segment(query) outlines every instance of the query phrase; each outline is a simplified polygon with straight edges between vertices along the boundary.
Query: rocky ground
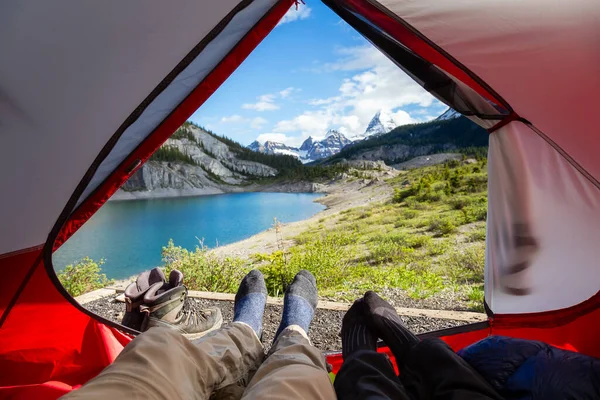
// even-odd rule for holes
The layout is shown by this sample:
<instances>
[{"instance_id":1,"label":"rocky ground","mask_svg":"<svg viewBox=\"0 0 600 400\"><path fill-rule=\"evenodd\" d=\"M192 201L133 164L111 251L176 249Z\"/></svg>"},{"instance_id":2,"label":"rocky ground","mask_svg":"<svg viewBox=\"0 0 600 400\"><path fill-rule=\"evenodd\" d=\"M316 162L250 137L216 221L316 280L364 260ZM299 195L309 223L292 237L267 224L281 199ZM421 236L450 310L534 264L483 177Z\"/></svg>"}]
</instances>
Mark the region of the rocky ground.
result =
<instances>
[{"instance_id":1,"label":"rocky ground","mask_svg":"<svg viewBox=\"0 0 600 400\"><path fill-rule=\"evenodd\" d=\"M436 154L432 154L421 156L416 157L404 162L393 165L394 168L402 170L419 168L434 165L441 164L447 161L452 160L456 160L458 161L462 159L462 154L452 153L440 153Z\"/></svg>"},{"instance_id":2,"label":"rocky ground","mask_svg":"<svg viewBox=\"0 0 600 400\"><path fill-rule=\"evenodd\" d=\"M318 309L314 318L309 332L309 336L314 346L323 351L336 351L341 349L340 331L344 312L322 309ZM125 309L124 303L115 300L113 296L93 301L83 305L89 310L107 319L120 323ZM464 324L464 322L424 317L408 317L404 316L403 319L411 330L416 333L420 333L452 327ZM265 312L263 326L264 330L263 341L266 351L270 347L279 324L281 313L281 306L268 305ZM229 301L221 301L198 299L188 299L189 305L194 308L200 308L210 306L220 306L225 324L231 322L233 315L233 303Z\"/></svg>"}]
</instances>

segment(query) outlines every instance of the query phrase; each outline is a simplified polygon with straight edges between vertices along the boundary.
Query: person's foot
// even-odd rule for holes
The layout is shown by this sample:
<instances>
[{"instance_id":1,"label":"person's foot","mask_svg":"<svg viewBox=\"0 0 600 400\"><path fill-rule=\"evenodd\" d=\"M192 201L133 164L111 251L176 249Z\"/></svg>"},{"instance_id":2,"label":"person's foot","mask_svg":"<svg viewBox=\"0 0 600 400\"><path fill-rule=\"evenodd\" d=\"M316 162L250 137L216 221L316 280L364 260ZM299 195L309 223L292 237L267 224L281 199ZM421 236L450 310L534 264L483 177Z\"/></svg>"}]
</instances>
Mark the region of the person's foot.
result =
<instances>
[{"instance_id":1,"label":"person's foot","mask_svg":"<svg viewBox=\"0 0 600 400\"><path fill-rule=\"evenodd\" d=\"M365 308L364 301L362 298L355 301L343 318L341 334L342 336L342 355L345 360L351 355L360 350L371 350L376 351L377 347L377 337L370 328L365 316Z\"/></svg>"},{"instance_id":2,"label":"person's foot","mask_svg":"<svg viewBox=\"0 0 600 400\"><path fill-rule=\"evenodd\" d=\"M263 317L267 296L267 290L263 275L259 270L252 270L244 277L240 285L237 293L235 297L233 322L241 322L250 326L259 338L261 338Z\"/></svg>"},{"instance_id":3,"label":"person's foot","mask_svg":"<svg viewBox=\"0 0 600 400\"><path fill-rule=\"evenodd\" d=\"M419 343L419 339L407 328L392 306L372 291L367 291L364 296L365 315L366 320L376 333L385 343L390 349L396 358L397 363L401 363L410 348Z\"/></svg>"},{"instance_id":4,"label":"person's foot","mask_svg":"<svg viewBox=\"0 0 600 400\"><path fill-rule=\"evenodd\" d=\"M283 308L282 319L275 336L275 340L283 330L292 325L298 325L307 333L315 312L318 301L318 295L315 278L308 270L301 270L296 275L294 279L287 289L284 298L284 304Z\"/></svg>"},{"instance_id":5,"label":"person's foot","mask_svg":"<svg viewBox=\"0 0 600 400\"><path fill-rule=\"evenodd\" d=\"M125 326L141 332L145 314L140 311L140 307L143 303L143 298L152 285L159 283L162 284L165 282L165 276L161 269L157 267L151 270L142 272L137 278L135 282L127 286L124 293L126 305L126 310L123 318L121 324Z\"/></svg>"},{"instance_id":6,"label":"person's foot","mask_svg":"<svg viewBox=\"0 0 600 400\"><path fill-rule=\"evenodd\" d=\"M211 307L200 309L195 308L192 304L187 302L187 289L183 284L183 274L177 270L172 270L169 276L169 281L162 284L152 285L144 297L144 303L139 309L147 314L146 318L142 326L142 331L158 326L170 328L178 331L191 340L197 339L212 331L221 327L223 321L220 309L216 307Z\"/></svg>"}]
</instances>

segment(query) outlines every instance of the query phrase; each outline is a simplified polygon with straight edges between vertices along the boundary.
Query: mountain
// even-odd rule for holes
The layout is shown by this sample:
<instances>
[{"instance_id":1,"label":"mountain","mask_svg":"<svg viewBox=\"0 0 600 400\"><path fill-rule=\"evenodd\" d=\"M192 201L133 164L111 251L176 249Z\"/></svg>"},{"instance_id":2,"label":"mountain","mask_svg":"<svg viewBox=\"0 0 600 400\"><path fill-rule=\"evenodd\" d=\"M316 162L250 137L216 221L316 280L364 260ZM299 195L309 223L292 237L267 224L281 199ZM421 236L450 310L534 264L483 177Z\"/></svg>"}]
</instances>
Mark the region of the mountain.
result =
<instances>
[{"instance_id":1,"label":"mountain","mask_svg":"<svg viewBox=\"0 0 600 400\"><path fill-rule=\"evenodd\" d=\"M122 187L113 198L120 199L147 197L163 197L198 194L207 194L229 192L236 185L244 185L258 179L277 176L280 171L298 168L301 164L295 157L256 153L234 141L217 135L196 125L186 122L159 149Z\"/></svg>"},{"instance_id":2,"label":"mountain","mask_svg":"<svg viewBox=\"0 0 600 400\"><path fill-rule=\"evenodd\" d=\"M399 129L403 132L412 129L410 135L419 131L416 137L421 137L422 133L431 129L437 129L436 121L448 121L461 118L461 114L450 108L429 125L425 124L415 124L398 127L391 114L383 110L377 111L362 134L348 138L335 129L330 129L322 140L317 140L312 137L307 138L299 148L288 146L282 143L268 141L262 144L255 140L247 148L258 153L271 154L282 154L295 156L303 163L308 163L323 160L330 157L337 158L337 154L348 148L347 153L354 153L356 149L369 148L375 143L380 143L374 139L386 136ZM398 154L392 152L386 155L381 154L369 156L374 160L379 156L386 160L392 158L402 159L413 151L417 155L427 154L438 151L440 146L445 147L441 142L427 145L419 150L403 150ZM452 139L448 143L448 149L452 148ZM400 140L406 140L405 136Z\"/></svg>"},{"instance_id":3,"label":"mountain","mask_svg":"<svg viewBox=\"0 0 600 400\"><path fill-rule=\"evenodd\" d=\"M263 146L261 143L256 140L249 145L246 147L249 149L256 152L263 152L264 147Z\"/></svg>"},{"instance_id":4,"label":"mountain","mask_svg":"<svg viewBox=\"0 0 600 400\"><path fill-rule=\"evenodd\" d=\"M348 138L338 131L334 129L330 129L322 140L316 140L312 137L307 138L299 148L288 146L282 143L268 141L262 144L256 140L246 147L253 151L266 154L281 154L292 155L296 157L303 163L308 163L332 156L348 145L356 141L364 140L366 138L382 135L394 129L397 125L390 114L383 111L379 111L374 116L369 123L364 133Z\"/></svg>"},{"instance_id":5,"label":"mountain","mask_svg":"<svg viewBox=\"0 0 600 400\"><path fill-rule=\"evenodd\" d=\"M316 140L310 137L305 140L299 148L288 146L280 142L267 141L263 144L257 141L250 144L247 148L258 153L269 154L277 154L294 156L303 163L307 163L322 159L333 155L337 153L344 147L352 142L341 133L335 130L329 130L323 140Z\"/></svg>"},{"instance_id":6,"label":"mountain","mask_svg":"<svg viewBox=\"0 0 600 400\"><path fill-rule=\"evenodd\" d=\"M452 108L448 108L445 112L436 118L436 120L450 120L452 119L461 117L461 114L453 109Z\"/></svg>"},{"instance_id":7,"label":"mountain","mask_svg":"<svg viewBox=\"0 0 600 400\"><path fill-rule=\"evenodd\" d=\"M318 141L313 141L312 138L307 139L303 145L309 140L313 143L309 150L307 150L306 158L312 161L319 160L331 156L340 152L344 147L353 142L346 138L343 134L338 131L332 129L327 132L325 139ZM308 144L305 148L309 147Z\"/></svg>"},{"instance_id":8,"label":"mountain","mask_svg":"<svg viewBox=\"0 0 600 400\"><path fill-rule=\"evenodd\" d=\"M378 111L374 116L369 123L364 133L353 139L362 139L381 135L389 132L398 126L398 125L394 120L392 116L388 113L383 111Z\"/></svg>"},{"instance_id":9,"label":"mountain","mask_svg":"<svg viewBox=\"0 0 600 400\"><path fill-rule=\"evenodd\" d=\"M361 141L355 142L345 147L338 153L326 159L321 160L319 164L330 164L345 160L381 160L389 164L396 164L418 156L437 153L459 152L461 149L474 148L473 151L482 152L483 148L488 146L488 132L465 117L459 114L451 119L438 119L423 123L400 126L385 134L371 137Z\"/></svg>"}]
</instances>

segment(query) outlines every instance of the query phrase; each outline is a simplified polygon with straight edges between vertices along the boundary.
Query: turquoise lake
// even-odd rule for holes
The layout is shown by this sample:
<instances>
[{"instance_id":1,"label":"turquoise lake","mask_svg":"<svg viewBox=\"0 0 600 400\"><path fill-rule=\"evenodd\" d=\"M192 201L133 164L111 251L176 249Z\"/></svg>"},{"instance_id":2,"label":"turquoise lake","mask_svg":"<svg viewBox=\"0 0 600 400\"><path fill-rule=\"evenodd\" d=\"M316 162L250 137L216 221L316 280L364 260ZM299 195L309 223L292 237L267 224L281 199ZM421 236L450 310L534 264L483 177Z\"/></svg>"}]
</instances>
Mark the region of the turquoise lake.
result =
<instances>
[{"instance_id":1,"label":"turquoise lake","mask_svg":"<svg viewBox=\"0 0 600 400\"><path fill-rule=\"evenodd\" d=\"M204 239L204 244L209 247L229 244L249 237L271 227L275 218L284 223L307 219L326 207L313 201L322 195L307 193L238 193L196 197L108 202L74 235L53 255L53 263L56 271L87 255L95 260L104 259L103 271L109 278L122 279L161 264L161 250L172 238L177 245L193 250L200 239Z\"/></svg>"}]
</instances>

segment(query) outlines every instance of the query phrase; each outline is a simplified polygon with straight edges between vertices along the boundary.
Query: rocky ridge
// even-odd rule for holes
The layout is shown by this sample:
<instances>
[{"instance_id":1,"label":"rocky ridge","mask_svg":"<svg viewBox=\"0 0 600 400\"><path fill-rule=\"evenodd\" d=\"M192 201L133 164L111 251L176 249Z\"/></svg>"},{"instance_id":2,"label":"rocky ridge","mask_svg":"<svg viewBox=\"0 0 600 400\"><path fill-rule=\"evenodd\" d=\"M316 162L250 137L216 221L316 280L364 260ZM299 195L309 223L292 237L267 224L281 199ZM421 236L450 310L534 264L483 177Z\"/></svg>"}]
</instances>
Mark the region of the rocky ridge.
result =
<instances>
[{"instance_id":1,"label":"rocky ridge","mask_svg":"<svg viewBox=\"0 0 600 400\"><path fill-rule=\"evenodd\" d=\"M278 171L274 168L257 162L241 159L231 147L199 127L186 123L169 139L165 143L161 149L165 149L171 154L167 157L160 157L160 151L137 171L122 187L112 199L126 199L156 197L165 197L222 193L243 190L238 186L250 183L253 178L275 177Z\"/></svg>"}]
</instances>

